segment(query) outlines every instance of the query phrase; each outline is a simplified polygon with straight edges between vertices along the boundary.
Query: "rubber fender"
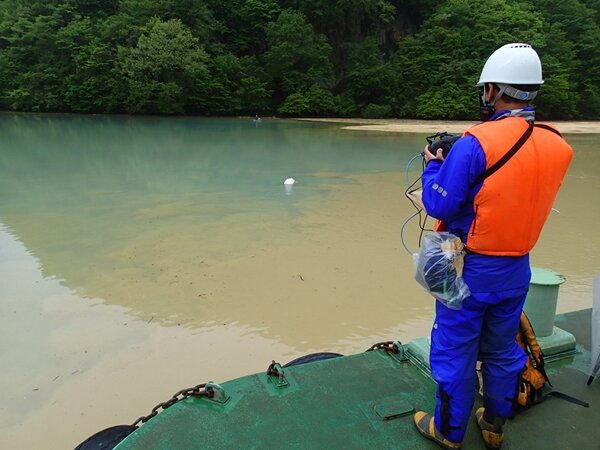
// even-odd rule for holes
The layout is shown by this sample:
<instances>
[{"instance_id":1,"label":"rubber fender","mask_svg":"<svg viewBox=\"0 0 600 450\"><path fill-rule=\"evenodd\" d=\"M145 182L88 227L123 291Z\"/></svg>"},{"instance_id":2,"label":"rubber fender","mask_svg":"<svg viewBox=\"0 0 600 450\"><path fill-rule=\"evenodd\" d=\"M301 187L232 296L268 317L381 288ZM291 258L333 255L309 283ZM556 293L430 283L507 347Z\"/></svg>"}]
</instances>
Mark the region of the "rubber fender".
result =
<instances>
[{"instance_id":1,"label":"rubber fender","mask_svg":"<svg viewBox=\"0 0 600 450\"><path fill-rule=\"evenodd\" d=\"M319 353L315 353L306 355L293 360L284 365L283 367L295 366L307 363L329 359L344 356L338 353L324 352Z\"/></svg>"},{"instance_id":2,"label":"rubber fender","mask_svg":"<svg viewBox=\"0 0 600 450\"><path fill-rule=\"evenodd\" d=\"M115 447L126 437L138 428L131 425L119 425L117 426L110 427L96 433L77 446L74 450L111 450Z\"/></svg>"}]
</instances>

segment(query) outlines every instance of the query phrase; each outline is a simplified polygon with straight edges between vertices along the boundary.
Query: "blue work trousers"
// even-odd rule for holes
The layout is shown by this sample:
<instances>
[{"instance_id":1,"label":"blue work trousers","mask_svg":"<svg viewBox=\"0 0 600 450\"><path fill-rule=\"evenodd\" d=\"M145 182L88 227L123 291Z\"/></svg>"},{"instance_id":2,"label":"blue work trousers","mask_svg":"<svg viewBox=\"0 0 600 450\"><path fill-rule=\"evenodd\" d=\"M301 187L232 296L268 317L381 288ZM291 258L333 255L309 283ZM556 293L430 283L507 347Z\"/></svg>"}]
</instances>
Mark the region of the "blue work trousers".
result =
<instances>
[{"instance_id":1,"label":"blue work trousers","mask_svg":"<svg viewBox=\"0 0 600 450\"><path fill-rule=\"evenodd\" d=\"M435 420L436 427L449 441L462 442L474 402L477 382L476 365L478 360L482 362L482 371L484 391L484 406L491 415L510 418L513 399L516 391L518 376L525 365L527 356L516 342L521 313L528 288L527 288L487 293L472 293L470 297L464 300L462 309L458 310L449 309L440 302L436 302L436 316L431 335L431 345L430 360L433 379L438 383L436 397Z\"/></svg>"}]
</instances>

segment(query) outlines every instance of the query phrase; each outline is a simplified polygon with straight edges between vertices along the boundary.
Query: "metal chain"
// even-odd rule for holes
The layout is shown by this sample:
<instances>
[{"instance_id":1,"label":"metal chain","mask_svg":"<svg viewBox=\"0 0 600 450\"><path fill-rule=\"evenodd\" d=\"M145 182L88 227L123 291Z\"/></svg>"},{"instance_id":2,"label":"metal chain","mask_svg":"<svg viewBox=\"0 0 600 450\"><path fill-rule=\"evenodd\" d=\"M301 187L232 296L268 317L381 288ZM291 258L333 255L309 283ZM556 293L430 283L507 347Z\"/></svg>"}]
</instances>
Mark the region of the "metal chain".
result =
<instances>
[{"instance_id":1,"label":"metal chain","mask_svg":"<svg viewBox=\"0 0 600 450\"><path fill-rule=\"evenodd\" d=\"M183 389L174 394L170 399L157 405L152 409L151 413L146 416L143 416L136 420L132 425L134 427L146 422L157 415L160 410L164 410L182 400L191 396L196 397L205 397L212 398L215 392L211 389L205 389L206 383L203 383L190 388Z\"/></svg>"},{"instance_id":2,"label":"metal chain","mask_svg":"<svg viewBox=\"0 0 600 450\"><path fill-rule=\"evenodd\" d=\"M183 389L174 394L170 399L155 406L148 415L139 417L131 426L135 427L146 422L156 416L160 410L165 410L182 400L191 396L196 397L203 397L212 398L215 392L211 389L206 389L206 382L193 387ZM365 351L370 351L378 349L382 349L389 352L398 353L398 348L394 345L395 341L388 341L375 344ZM281 377L283 374L283 370L279 371L281 366L273 360L267 371L267 375L277 375Z\"/></svg>"},{"instance_id":3,"label":"metal chain","mask_svg":"<svg viewBox=\"0 0 600 450\"><path fill-rule=\"evenodd\" d=\"M381 342L373 345L365 351L372 351L377 349L381 349L390 352L394 353L398 353L399 351L398 347L395 345L395 341L384 341L386 342Z\"/></svg>"}]
</instances>

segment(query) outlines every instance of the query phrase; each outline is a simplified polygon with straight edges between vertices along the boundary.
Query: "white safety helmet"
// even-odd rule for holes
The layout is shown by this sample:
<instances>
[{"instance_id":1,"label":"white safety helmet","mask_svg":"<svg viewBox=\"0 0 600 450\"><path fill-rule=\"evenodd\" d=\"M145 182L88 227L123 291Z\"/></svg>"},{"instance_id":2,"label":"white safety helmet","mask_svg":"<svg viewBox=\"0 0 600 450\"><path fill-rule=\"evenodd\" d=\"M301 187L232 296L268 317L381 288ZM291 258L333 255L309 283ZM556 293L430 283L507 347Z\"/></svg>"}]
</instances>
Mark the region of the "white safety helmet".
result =
<instances>
[{"instance_id":1,"label":"white safety helmet","mask_svg":"<svg viewBox=\"0 0 600 450\"><path fill-rule=\"evenodd\" d=\"M529 44L519 43L511 43L503 46L498 49L489 57L484 66L477 85L481 86L485 83L499 83L513 85L540 85L544 83L542 76L542 67L540 59L537 53Z\"/></svg>"},{"instance_id":2,"label":"white safety helmet","mask_svg":"<svg viewBox=\"0 0 600 450\"><path fill-rule=\"evenodd\" d=\"M544 83L542 76L542 68L540 59L536 52L529 44L519 43L511 43L503 46L496 50L487 60L481 73L477 86L483 86L487 83L495 83L500 89L495 99L490 102L493 106L499 98L504 94L516 99L523 101L531 101L537 96L538 90L528 91L523 91L512 86L515 85L531 85L538 86Z\"/></svg>"}]
</instances>

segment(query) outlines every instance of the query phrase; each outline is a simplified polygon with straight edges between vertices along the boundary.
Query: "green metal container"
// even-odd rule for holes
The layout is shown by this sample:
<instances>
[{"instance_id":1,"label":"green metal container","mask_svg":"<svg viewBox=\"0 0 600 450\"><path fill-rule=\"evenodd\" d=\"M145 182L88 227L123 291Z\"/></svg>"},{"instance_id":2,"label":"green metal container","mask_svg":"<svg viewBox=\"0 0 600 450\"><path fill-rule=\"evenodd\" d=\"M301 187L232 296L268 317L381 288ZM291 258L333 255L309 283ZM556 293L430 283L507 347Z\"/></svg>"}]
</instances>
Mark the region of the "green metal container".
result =
<instances>
[{"instance_id":1,"label":"green metal container","mask_svg":"<svg viewBox=\"0 0 600 450\"><path fill-rule=\"evenodd\" d=\"M565 277L553 271L548 269L532 267L532 274L529 291L526 299L524 309L531 322L535 332L538 337L544 337L552 335L554 326L558 295L560 285L565 282Z\"/></svg>"}]
</instances>

